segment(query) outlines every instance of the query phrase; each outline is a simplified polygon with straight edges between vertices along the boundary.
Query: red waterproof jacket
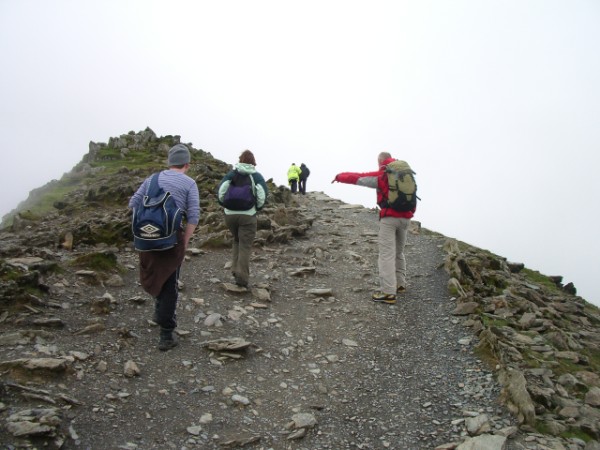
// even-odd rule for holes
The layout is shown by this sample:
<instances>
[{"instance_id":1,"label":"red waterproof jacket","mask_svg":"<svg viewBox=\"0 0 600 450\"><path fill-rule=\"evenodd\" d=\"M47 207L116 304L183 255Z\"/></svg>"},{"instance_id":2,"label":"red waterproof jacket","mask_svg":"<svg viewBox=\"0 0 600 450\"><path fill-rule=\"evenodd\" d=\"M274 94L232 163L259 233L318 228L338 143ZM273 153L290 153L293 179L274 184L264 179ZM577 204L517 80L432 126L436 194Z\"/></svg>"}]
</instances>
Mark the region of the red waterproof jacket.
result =
<instances>
[{"instance_id":1,"label":"red waterproof jacket","mask_svg":"<svg viewBox=\"0 0 600 450\"><path fill-rule=\"evenodd\" d=\"M387 188L387 176L385 170L386 165L394 161L394 158L388 158L383 162L378 171L372 172L358 173L346 172L336 175L335 180L341 183L352 184L369 187L377 189L377 204L379 205L385 199ZM412 218L416 209L404 212L397 211L390 208L382 208L380 211L380 217L386 217Z\"/></svg>"}]
</instances>

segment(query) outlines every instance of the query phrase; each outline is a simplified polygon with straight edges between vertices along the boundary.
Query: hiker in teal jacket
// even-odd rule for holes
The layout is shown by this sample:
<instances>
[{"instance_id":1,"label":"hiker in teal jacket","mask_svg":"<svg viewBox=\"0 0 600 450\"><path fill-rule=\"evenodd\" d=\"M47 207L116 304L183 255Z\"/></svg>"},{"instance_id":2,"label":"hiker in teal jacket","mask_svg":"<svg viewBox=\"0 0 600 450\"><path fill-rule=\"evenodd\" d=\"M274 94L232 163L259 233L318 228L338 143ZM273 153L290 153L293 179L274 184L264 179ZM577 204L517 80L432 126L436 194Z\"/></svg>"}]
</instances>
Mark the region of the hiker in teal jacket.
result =
<instances>
[{"instance_id":1,"label":"hiker in teal jacket","mask_svg":"<svg viewBox=\"0 0 600 450\"><path fill-rule=\"evenodd\" d=\"M218 202L224 206L225 222L233 236L232 255L232 264L231 269L236 285L243 287L248 287L249 281L249 263L252 245L257 231L257 219L256 214L265 204L268 193L267 185L262 175L255 170L256 162L253 154L250 150L246 150L239 156L239 161L230 172L225 175L218 188ZM227 207L228 192L237 179L245 179L244 175L249 175L249 179L244 180L250 182L252 198L248 209L231 209ZM242 204L241 200L236 204Z\"/></svg>"}]
</instances>

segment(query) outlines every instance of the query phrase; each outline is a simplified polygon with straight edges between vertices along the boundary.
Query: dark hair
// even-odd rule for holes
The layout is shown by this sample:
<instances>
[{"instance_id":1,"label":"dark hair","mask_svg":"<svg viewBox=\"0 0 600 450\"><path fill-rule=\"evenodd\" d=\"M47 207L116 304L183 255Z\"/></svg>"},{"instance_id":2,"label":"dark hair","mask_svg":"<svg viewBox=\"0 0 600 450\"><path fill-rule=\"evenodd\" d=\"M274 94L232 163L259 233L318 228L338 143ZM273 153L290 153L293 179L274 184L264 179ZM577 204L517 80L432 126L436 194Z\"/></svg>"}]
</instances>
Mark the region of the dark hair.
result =
<instances>
[{"instance_id":1,"label":"dark hair","mask_svg":"<svg viewBox=\"0 0 600 450\"><path fill-rule=\"evenodd\" d=\"M241 153L241 154L239 158L239 162L242 163L252 164L252 165L256 166L256 163L255 158L253 154L250 150L246 150Z\"/></svg>"}]
</instances>

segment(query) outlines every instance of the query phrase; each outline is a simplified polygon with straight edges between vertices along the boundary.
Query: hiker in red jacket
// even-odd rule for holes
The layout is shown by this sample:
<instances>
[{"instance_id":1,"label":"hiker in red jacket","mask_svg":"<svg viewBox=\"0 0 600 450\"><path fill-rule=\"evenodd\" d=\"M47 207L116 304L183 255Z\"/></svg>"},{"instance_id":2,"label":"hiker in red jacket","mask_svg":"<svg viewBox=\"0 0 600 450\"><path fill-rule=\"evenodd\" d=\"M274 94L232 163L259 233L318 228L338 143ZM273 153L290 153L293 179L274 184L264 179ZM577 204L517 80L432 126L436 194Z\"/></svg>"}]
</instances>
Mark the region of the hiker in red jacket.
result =
<instances>
[{"instance_id":1,"label":"hiker in red jacket","mask_svg":"<svg viewBox=\"0 0 600 450\"><path fill-rule=\"evenodd\" d=\"M332 182L336 182L359 185L377 189L377 203L380 207L380 222L378 240L379 253L378 258L378 265L380 284L380 290L375 292L372 296L373 301L391 304L396 304L396 294L406 292L406 264L404 251L410 220L413 216L416 209L416 185L412 176L413 172L404 161L397 161L387 152L381 152L378 157L379 170L374 172L359 173L345 172L337 174ZM390 188L388 180L389 164L396 163L404 164L407 169L404 173L410 171L414 197L410 205L399 208L392 208L389 199Z\"/></svg>"}]
</instances>

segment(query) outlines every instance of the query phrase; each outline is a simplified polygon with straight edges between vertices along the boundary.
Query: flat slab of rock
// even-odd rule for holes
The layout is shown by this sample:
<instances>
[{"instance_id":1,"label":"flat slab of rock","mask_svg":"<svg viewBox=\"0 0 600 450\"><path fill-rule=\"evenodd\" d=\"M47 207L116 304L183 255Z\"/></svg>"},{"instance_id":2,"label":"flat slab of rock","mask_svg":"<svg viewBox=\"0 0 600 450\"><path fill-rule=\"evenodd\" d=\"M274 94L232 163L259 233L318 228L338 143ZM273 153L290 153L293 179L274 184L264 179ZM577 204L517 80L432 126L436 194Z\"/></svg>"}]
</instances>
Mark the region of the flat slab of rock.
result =
<instances>
[{"instance_id":1,"label":"flat slab of rock","mask_svg":"<svg viewBox=\"0 0 600 450\"><path fill-rule=\"evenodd\" d=\"M236 284L225 282L227 283L223 283L223 287L226 291L236 293L244 293L249 291L246 287L236 285Z\"/></svg>"},{"instance_id":2,"label":"flat slab of rock","mask_svg":"<svg viewBox=\"0 0 600 450\"><path fill-rule=\"evenodd\" d=\"M257 288L254 290L254 294L257 299L261 301L271 301L271 297L270 293L267 289L263 288Z\"/></svg>"},{"instance_id":3,"label":"flat slab of rock","mask_svg":"<svg viewBox=\"0 0 600 450\"><path fill-rule=\"evenodd\" d=\"M215 340L202 342L200 345L214 351L236 351L243 350L247 348L253 344L241 338L223 338Z\"/></svg>"},{"instance_id":4,"label":"flat slab of rock","mask_svg":"<svg viewBox=\"0 0 600 450\"><path fill-rule=\"evenodd\" d=\"M68 360L63 358L31 358L29 359L22 359L0 362L0 368L21 368L32 371L39 370L46 370L60 372L66 370L68 366Z\"/></svg>"},{"instance_id":5,"label":"flat slab of rock","mask_svg":"<svg viewBox=\"0 0 600 450\"><path fill-rule=\"evenodd\" d=\"M308 267L304 267L293 269L288 269L288 273L292 276L300 276L305 275L312 274L316 273L316 267L310 266Z\"/></svg>"},{"instance_id":6,"label":"flat slab of rock","mask_svg":"<svg viewBox=\"0 0 600 450\"><path fill-rule=\"evenodd\" d=\"M333 290L330 288L322 288L318 289L310 289L306 291L306 294L316 296L323 296L321 297L333 296Z\"/></svg>"},{"instance_id":7,"label":"flat slab of rock","mask_svg":"<svg viewBox=\"0 0 600 450\"><path fill-rule=\"evenodd\" d=\"M6 263L12 266L20 266L29 268L30 267L36 264L40 264L40 263L44 262L44 259L37 257L23 257L19 258L11 258L6 260Z\"/></svg>"}]
</instances>

